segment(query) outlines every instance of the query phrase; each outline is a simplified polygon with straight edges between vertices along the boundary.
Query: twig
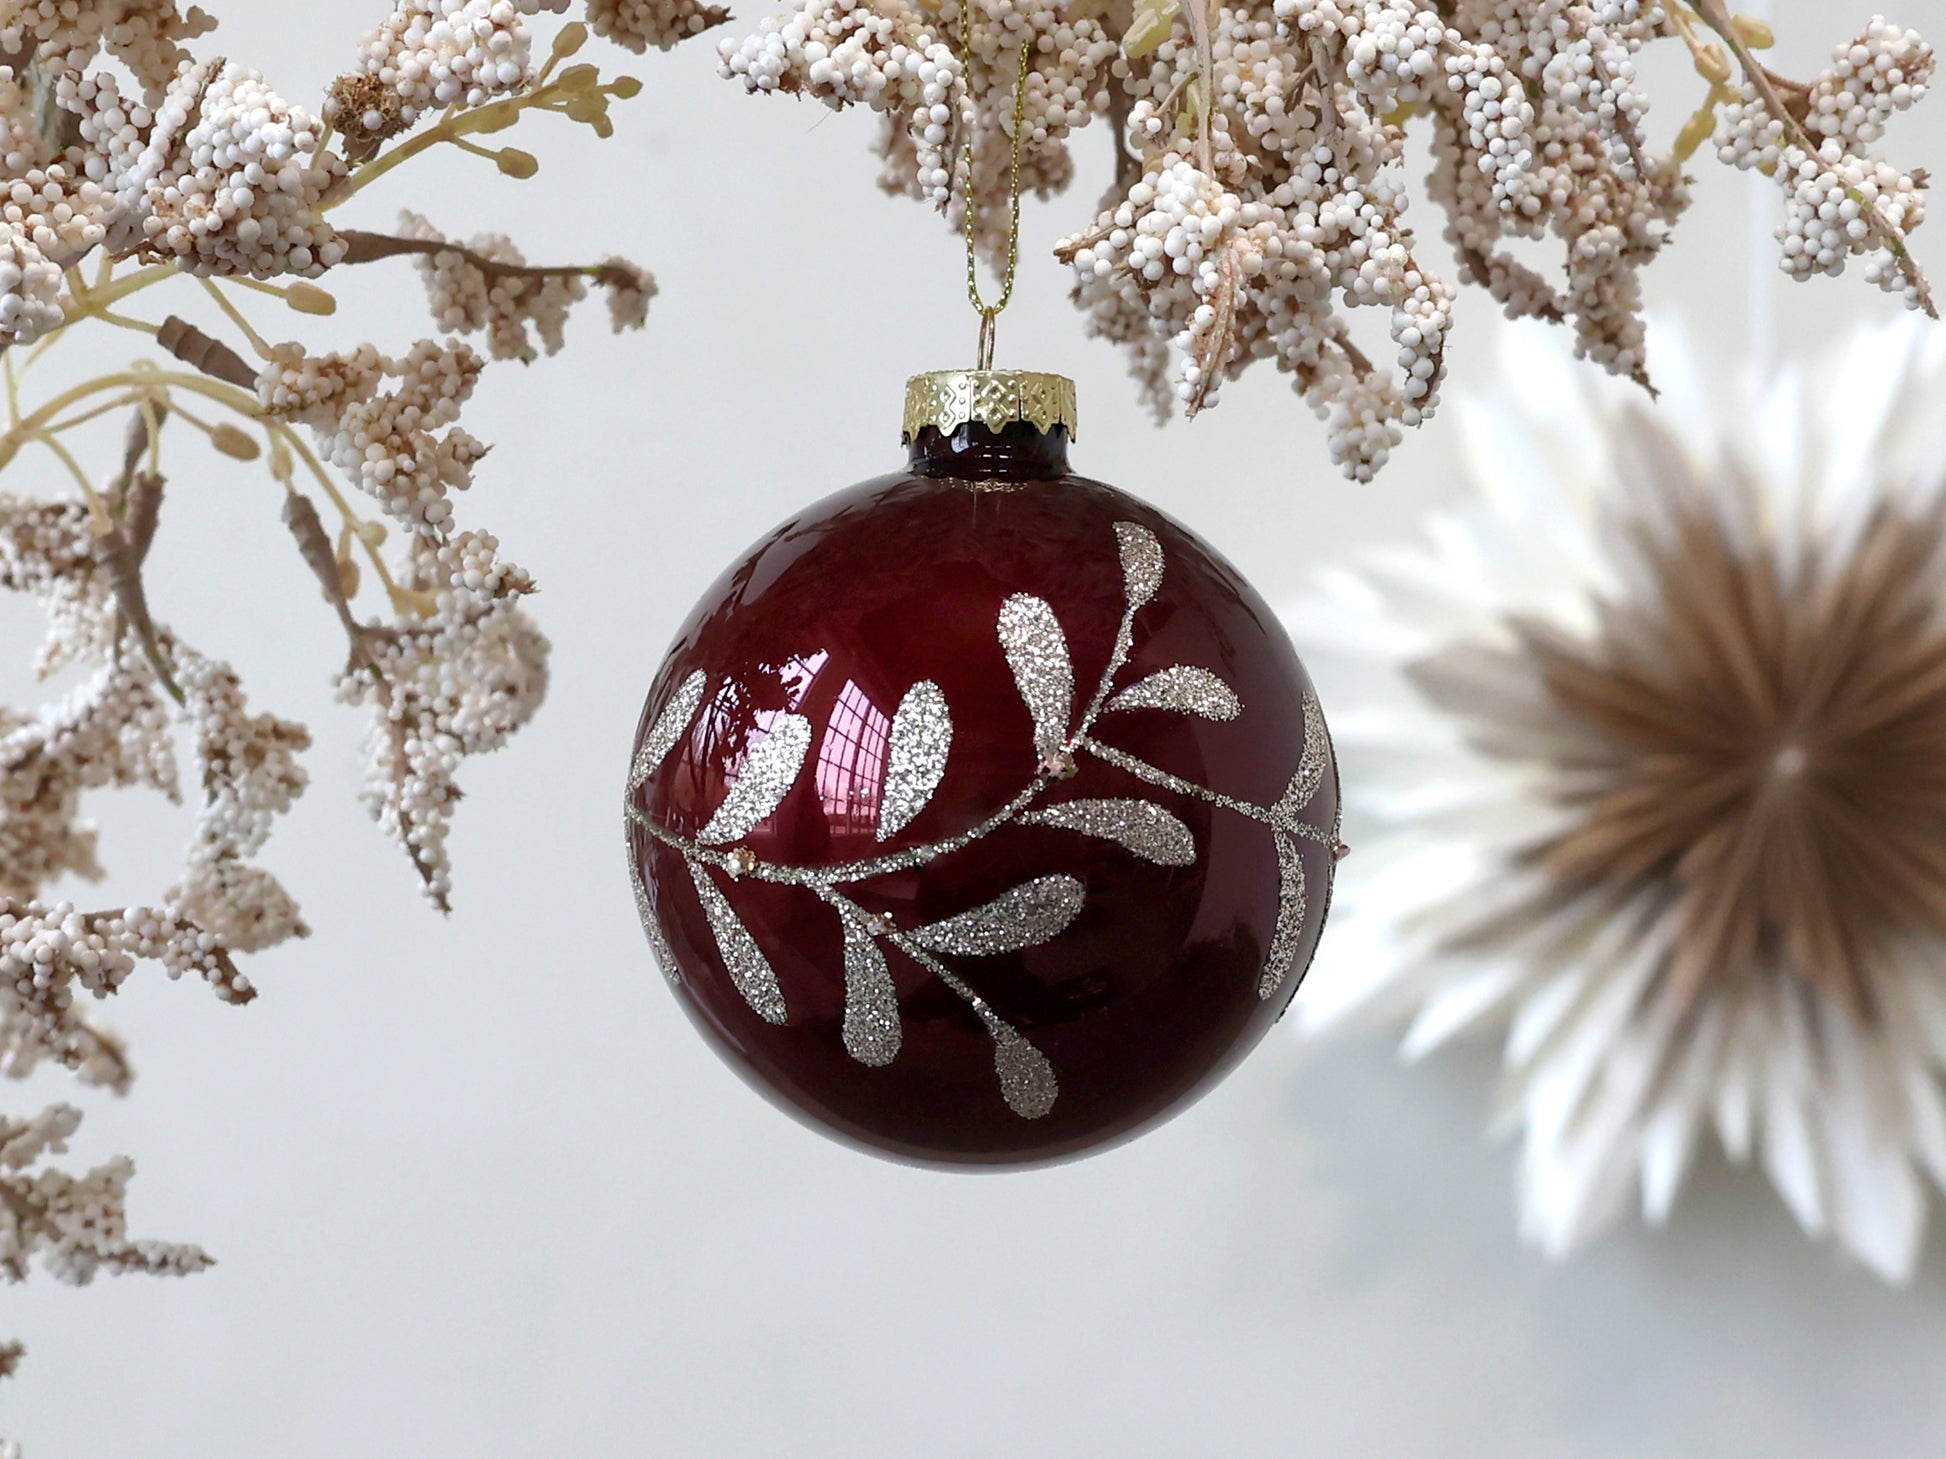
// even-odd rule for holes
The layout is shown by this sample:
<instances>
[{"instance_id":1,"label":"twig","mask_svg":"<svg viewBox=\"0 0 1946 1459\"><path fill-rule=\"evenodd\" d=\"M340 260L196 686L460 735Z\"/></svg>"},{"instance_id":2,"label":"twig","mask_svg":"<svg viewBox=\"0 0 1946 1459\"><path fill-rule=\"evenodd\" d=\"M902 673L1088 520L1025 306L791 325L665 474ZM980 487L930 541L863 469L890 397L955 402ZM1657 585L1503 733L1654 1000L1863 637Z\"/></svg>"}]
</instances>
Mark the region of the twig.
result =
<instances>
[{"instance_id":1,"label":"twig","mask_svg":"<svg viewBox=\"0 0 1946 1459\"><path fill-rule=\"evenodd\" d=\"M230 346L206 334L173 313L164 320L157 335L157 345L193 368L220 381L254 393L259 373Z\"/></svg>"},{"instance_id":2,"label":"twig","mask_svg":"<svg viewBox=\"0 0 1946 1459\"><path fill-rule=\"evenodd\" d=\"M315 507L307 496L288 486L282 517L297 543L300 556L316 577L345 630L350 644L350 659L353 667L368 671L378 678L382 676L366 645L367 629L357 621L345 592L332 544Z\"/></svg>"},{"instance_id":3,"label":"twig","mask_svg":"<svg viewBox=\"0 0 1946 1459\"><path fill-rule=\"evenodd\" d=\"M623 267L612 264L549 266L515 264L494 260L456 242L408 238L363 230L347 229L339 231L339 238L347 245L342 264L361 264L404 255L438 256L452 253L490 277L544 278L582 276L606 287L625 287L633 278Z\"/></svg>"},{"instance_id":4,"label":"twig","mask_svg":"<svg viewBox=\"0 0 1946 1459\"><path fill-rule=\"evenodd\" d=\"M146 402L130 416L121 471L105 495L113 508L111 528L104 538L106 564L120 619L131 630L162 686L179 706L186 700L172 673L148 605L141 570L157 529L164 482L159 472L141 469L142 460L153 453L163 417L162 410Z\"/></svg>"},{"instance_id":5,"label":"twig","mask_svg":"<svg viewBox=\"0 0 1946 1459\"><path fill-rule=\"evenodd\" d=\"M1584 4L1569 12L1570 23L1579 28L1580 37L1589 41L1589 54L1593 73L1605 91L1614 92L1615 79L1606 66L1594 37L1600 29L1592 12ZM1617 110L1613 123L1622 139L1637 176L1646 180L1651 174L1637 128L1632 120Z\"/></svg>"}]
</instances>

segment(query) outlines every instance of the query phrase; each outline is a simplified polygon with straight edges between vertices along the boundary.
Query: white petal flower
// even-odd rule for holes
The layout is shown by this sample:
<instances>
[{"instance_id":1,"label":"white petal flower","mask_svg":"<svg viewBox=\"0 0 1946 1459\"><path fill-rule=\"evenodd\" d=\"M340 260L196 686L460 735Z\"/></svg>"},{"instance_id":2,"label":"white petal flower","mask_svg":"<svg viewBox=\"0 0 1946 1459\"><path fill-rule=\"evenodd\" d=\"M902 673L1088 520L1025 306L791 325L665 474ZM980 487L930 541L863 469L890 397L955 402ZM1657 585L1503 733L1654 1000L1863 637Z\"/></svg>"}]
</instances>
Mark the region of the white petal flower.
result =
<instances>
[{"instance_id":1,"label":"white petal flower","mask_svg":"<svg viewBox=\"0 0 1946 1459\"><path fill-rule=\"evenodd\" d=\"M1465 412L1475 499L1434 519L1426 535L1331 574L1286 617L1327 700L1350 795L1346 836L1358 849L1341 880L1331 935L1297 1002L1306 1029L1359 1015L1412 1015L1404 1050L1415 1057L1478 1025L1504 1025L1509 1114L1523 1135L1518 1172L1526 1237L1563 1254L1612 1220L1634 1193L1652 1223L1667 1217L1697 1143L1711 1125L1733 1159L1756 1156L1806 1231L1828 1235L1888 1281L1911 1275L1925 1217L1924 1179L1946 1180L1946 780L1935 769L1946 729L1946 457L1946 335L1900 325L1860 333L1814 369L1788 371L1747 400L1697 375L1670 338L1657 341L1665 403L1652 409L1573 363L1540 329L1510 333L1510 374L1498 397Z\"/></svg>"}]
</instances>

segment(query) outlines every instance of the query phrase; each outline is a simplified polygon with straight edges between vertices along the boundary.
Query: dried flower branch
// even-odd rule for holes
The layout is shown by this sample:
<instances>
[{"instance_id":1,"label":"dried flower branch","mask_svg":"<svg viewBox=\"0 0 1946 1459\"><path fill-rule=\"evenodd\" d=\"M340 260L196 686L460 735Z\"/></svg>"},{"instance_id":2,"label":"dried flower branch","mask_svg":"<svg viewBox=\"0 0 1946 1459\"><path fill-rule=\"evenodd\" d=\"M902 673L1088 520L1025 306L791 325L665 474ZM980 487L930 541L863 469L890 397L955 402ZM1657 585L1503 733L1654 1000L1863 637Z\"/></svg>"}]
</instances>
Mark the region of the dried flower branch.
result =
<instances>
[{"instance_id":1,"label":"dried flower branch","mask_svg":"<svg viewBox=\"0 0 1946 1459\"><path fill-rule=\"evenodd\" d=\"M30 1261L37 1258L61 1281L84 1286L100 1271L181 1275L210 1266L211 1258L192 1245L128 1240L123 1195L134 1166L126 1158L113 1161L76 1178L55 1169L30 1170L48 1153L62 1153L82 1119L79 1109L58 1103L25 1120L0 1119L0 1270L11 1280L24 1280ZM21 1351L17 1344L9 1344L5 1374Z\"/></svg>"},{"instance_id":2,"label":"dried flower branch","mask_svg":"<svg viewBox=\"0 0 1946 1459\"><path fill-rule=\"evenodd\" d=\"M1930 315L1933 299L1908 241L1923 218L1924 174L1900 172L1872 151L1890 118L1927 94L1935 56L1919 35L1876 19L1810 83L1790 83L1755 60L1769 33L1719 0L1274 0L1206 7L1201 1L981 0L968 74L956 51L958 0L799 0L750 36L721 44L722 73L753 91L806 93L837 109L859 102L882 114L883 186L939 207L956 229L972 196L978 244L990 260L1004 256L1015 62L1023 34L1036 37L1023 117L1023 183L1045 199L1071 180L1067 134L1100 116L1111 119L1118 174L1095 222L1059 243L1090 332L1128 347L1143 395L1161 417L1178 401L1193 415L1256 360L1273 360L1330 428L1330 453L1350 478L1370 479L1403 434L1435 413L1457 291L1424 267L1407 224L1406 128L1430 127L1434 166L1426 184L1466 281L1485 287L1506 312L1570 326L1578 355L1650 388L1640 309L1642 269L1659 255L1690 199L1682 164L1714 131L1723 161L1774 175L1786 196L1782 267L1796 277L1833 272L1863 254L1868 278ZM1710 90L1667 153L1650 144L1636 57L1653 40L1684 42ZM1350 311L1384 311L1394 364L1381 369L1351 340ZM1562 251L1563 273L1554 281L1514 256L1510 242L1552 238ZM975 142L971 176L955 161L968 128Z\"/></svg>"},{"instance_id":3,"label":"dried flower branch","mask_svg":"<svg viewBox=\"0 0 1946 1459\"><path fill-rule=\"evenodd\" d=\"M490 358L528 361L561 348L566 315L593 284L605 290L614 329L640 328L655 286L647 271L616 257L556 268L530 265L504 236L455 243L411 213L395 234L338 225L338 211L389 174L437 150L481 156L516 182L538 172L534 155L497 139L529 114L552 114L609 137L611 103L637 94L640 82L570 62L594 30L636 50L666 46L725 17L704 5L593 1L536 62L529 18L567 10L570 0L404 0L370 32L316 114L280 96L242 63L189 50L215 21L169 0L27 0L0 7L0 366L6 388L0 471L54 466L53 490L0 492L0 587L34 595L49 621L36 672L79 671L76 688L31 713L0 707L0 1073L17 1077L48 1061L120 1093L133 1077L121 1040L83 1015L83 1003L113 994L142 960L199 976L227 1003L255 996L233 958L308 933L296 901L259 859L274 824L306 786L304 726L249 708L236 670L181 640L160 616L168 596L144 572L161 514L165 444L179 482L193 481L185 441L267 466L266 523L280 512L294 544L295 581L316 580L348 639L337 697L372 712L363 798L381 827L401 845L435 906L449 906L448 828L464 759L497 748L535 713L546 688L547 643L521 606L535 586L487 533L456 528L454 505L488 451L459 421L488 358L454 338L419 338L394 355L368 343L335 355L265 335L247 309L269 299L303 317L332 313L336 299L313 279L395 257L412 257L425 275L438 331L484 334ZM58 1104L25 1122L0 1121L0 1274L19 1280L33 1256L70 1281L104 1270L191 1271L208 1260L192 1248L127 1241L122 1210L126 1160L77 1176L28 1166L61 1150L79 1115ZM87 791L137 785L179 798L178 748L192 756L197 818L179 877L152 906L83 912L46 894L62 876L99 877L95 828L81 815ZM46 354L82 322L124 330L145 353L121 370L36 394ZM83 464L96 421L128 424L116 469L98 473ZM126 313L185 275L159 324ZM0 1347L1 1375L22 1353Z\"/></svg>"}]
</instances>

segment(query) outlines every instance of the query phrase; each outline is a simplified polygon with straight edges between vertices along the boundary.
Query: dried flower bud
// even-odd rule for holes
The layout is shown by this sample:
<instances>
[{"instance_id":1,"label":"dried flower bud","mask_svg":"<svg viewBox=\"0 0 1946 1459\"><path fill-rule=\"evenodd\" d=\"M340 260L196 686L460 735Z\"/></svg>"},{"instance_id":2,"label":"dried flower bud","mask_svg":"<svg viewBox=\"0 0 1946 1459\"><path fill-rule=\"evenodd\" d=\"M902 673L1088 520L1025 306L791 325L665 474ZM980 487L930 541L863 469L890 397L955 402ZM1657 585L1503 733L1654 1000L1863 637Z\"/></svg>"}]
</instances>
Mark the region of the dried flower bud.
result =
<instances>
[{"instance_id":1,"label":"dried flower bud","mask_svg":"<svg viewBox=\"0 0 1946 1459\"><path fill-rule=\"evenodd\" d=\"M337 304L336 298L323 288L304 280L298 280L286 286L285 301L288 306L299 313L316 316L330 316L336 312Z\"/></svg>"},{"instance_id":2,"label":"dried flower bud","mask_svg":"<svg viewBox=\"0 0 1946 1459\"><path fill-rule=\"evenodd\" d=\"M1747 14L1738 14L1732 17L1731 24L1740 42L1749 49L1757 50L1772 49L1775 44L1775 34L1770 24L1760 17Z\"/></svg>"},{"instance_id":3,"label":"dried flower bud","mask_svg":"<svg viewBox=\"0 0 1946 1459\"><path fill-rule=\"evenodd\" d=\"M510 147L500 150L496 155L498 169L503 174L516 179L524 180L534 177L539 169L539 162L532 154L522 150Z\"/></svg>"},{"instance_id":4,"label":"dried flower bud","mask_svg":"<svg viewBox=\"0 0 1946 1459\"><path fill-rule=\"evenodd\" d=\"M260 453L260 446L255 437L228 421L216 424L210 431L210 439L217 450L235 459L246 461L256 460Z\"/></svg>"},{"instance_id":5,"label":"dried flower bud","mask_svg":"<svg viewBox=\"0 0 1946 1459\"><path fill-rule=\"evenodd\" d=\"M597 127L606 120L607 106L606 99L600 92L590 90L573 93L569 96L564 110L569 118L580 123Z\"/></svg>"}]
</instances>

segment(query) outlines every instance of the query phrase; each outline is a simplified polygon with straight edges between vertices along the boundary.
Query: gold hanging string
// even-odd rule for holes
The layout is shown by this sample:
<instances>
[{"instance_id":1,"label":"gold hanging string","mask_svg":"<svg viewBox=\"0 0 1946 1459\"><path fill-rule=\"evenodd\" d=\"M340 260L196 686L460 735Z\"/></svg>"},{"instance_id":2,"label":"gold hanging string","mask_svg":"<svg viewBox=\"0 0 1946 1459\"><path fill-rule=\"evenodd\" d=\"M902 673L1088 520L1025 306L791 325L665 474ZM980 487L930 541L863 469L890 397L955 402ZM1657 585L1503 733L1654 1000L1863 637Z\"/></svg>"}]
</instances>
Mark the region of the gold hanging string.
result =
<instances>
[{"instance_id":1,"label":"gold hanging string","mask_svg":"<svg viewBox=\"0 0 1946 1459\"><path fill-rule=\"evenodd\" d=\"M982 299L978 283L975 238L974 159L975 126L968 126L963 151L966 196L964 206L968 298L981 318L976 368L984 372L992 367L998 314L1008 306L1014 286L1019 242L1021 156L1025 98L1032 41L1031 33L1022 39L1013 115L1010 186L1010 221L1007 253L1000 298L990 306ZM960 0L960 49L967 96L971 102L973 69L970 45L970 14L974 0Z\"/></svg>"}]
</instances>

